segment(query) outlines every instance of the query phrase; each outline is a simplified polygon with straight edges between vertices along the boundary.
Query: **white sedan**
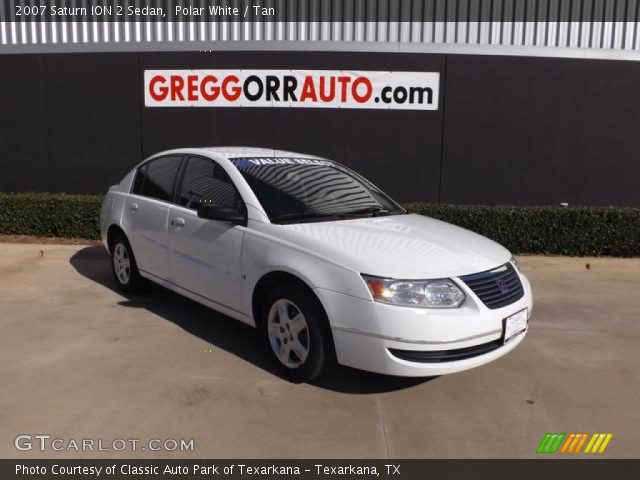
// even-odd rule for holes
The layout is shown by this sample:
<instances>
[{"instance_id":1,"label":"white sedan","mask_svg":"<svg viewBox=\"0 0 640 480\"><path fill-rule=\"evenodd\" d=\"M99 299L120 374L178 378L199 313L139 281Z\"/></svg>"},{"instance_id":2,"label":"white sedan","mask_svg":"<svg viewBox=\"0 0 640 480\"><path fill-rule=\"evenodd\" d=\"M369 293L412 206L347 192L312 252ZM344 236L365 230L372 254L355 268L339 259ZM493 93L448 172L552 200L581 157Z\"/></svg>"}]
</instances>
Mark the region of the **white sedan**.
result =
<instances>
[{"instance_id":1,"label":"white sedan","mask_svg":"<svg viewBox=\"0 0 640 480\"><path fill-rule=\"evenodd\" d=\"M124 292L134 293L149 280L259 329L267 348L284 376L294 381L310 381L336 363L356 368L397 376L434 376L465 370L493 361L514 349L525 337L532 308L531 287L509 252L499 244L467 230L405 210L367 180L338 163L310 155L246 147L173 149L150 157L127 174L119 184L111 187L105 197L100 218L102 241L110 253L115 281Z\"/></svg>"}]
</instances>

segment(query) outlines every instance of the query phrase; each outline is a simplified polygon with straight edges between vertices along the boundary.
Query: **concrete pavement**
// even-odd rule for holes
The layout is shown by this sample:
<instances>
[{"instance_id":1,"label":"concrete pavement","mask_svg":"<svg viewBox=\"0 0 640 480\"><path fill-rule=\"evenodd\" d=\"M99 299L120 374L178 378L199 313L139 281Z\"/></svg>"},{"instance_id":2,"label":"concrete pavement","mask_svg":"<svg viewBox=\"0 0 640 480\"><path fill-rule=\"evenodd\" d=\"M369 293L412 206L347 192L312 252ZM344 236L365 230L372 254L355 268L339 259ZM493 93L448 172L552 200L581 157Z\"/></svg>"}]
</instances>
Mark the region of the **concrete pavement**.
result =
<instances>
[{"instance_id":1,"label":"concrete pavement","mask_svg":"<svg viewBox=\"0 0 640 480\"><path fill-rule=\"evenodd\" d=\"M0 453L1 458L97 458L122 457L165 458L532 458L544 432L612 432L614 437L602 458L640 458L640 260L520 257L521 266L533 283L535 301L529 337L514 352L482 368L426 381L391 378L343 368L315 385L293 385L275 376L255 330L156 286L140 296L127 298L116 291L102 247L85 246L0 244ZM46 434L65 439L102 438L107 446L116 438L153 438L194 439L194 452L64 452L16 451L13 439L20 434Z\"/></svg>"}]
</instances>

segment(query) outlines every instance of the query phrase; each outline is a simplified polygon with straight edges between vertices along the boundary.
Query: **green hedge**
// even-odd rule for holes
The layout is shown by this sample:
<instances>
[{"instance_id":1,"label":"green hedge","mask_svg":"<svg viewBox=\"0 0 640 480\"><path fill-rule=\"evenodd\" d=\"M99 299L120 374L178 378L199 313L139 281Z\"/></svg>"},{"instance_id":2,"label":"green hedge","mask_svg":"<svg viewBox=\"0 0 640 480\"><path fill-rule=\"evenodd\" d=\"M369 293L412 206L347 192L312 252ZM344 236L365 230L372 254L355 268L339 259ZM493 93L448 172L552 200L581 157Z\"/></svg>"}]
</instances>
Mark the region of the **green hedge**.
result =
<instances>
[{"instance_id":1,"label":"green hedge","mask_svg":"<svg viewBox=\"0 0 640 480\"><path fill-rule=\"evenodd\" d=\"M461 226L486 236L502 244L514 253L544 254L578 256L605 256L628 257L640 256L640 208L561 206L472 206L421 204L405 204L410 211L422 214Z\"/></svg>"},{"instance_id":2,"label":"green hedge","mask_svg":"<svg viewBox=\"0 0 640 480\"><path fill-rule=\"evenodd\" d=\"M35 193L0 193L0 234L16 235L53 236L59 237L95 239L99 238L99 215L102 197L100 196Z\"/></svg>"},{"instance_id":3,"label":"green hedge","mask_svg":"<svg viewBox=\"0 0 640 480\"><path fill-rule=\"evenodd\" d=\"M514 253L546 254L580 256L612 256L625 257L640 256L640 208L533 206L520 207L510 206L472 206L412 203L404 205L413 212L426 215L464 227L493 239L502 244ZM102 196L30 193L0 193L0 234L71 237L94 239L99 238L99 212Z\"/></svg>"}]
</instances>

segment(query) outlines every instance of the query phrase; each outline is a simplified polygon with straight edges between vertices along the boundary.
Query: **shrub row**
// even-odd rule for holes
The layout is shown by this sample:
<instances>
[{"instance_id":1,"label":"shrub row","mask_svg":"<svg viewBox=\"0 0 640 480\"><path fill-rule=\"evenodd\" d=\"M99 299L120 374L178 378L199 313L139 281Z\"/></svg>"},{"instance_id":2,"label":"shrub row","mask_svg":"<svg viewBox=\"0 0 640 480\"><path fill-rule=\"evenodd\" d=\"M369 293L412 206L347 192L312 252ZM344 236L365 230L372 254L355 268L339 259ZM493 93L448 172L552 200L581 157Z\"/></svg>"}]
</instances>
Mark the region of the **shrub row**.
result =
<instances>
[{"instance_id":1,"label":"shrub row","mask_svg":"<svg viewBox=\"0 0 640 480\"><path fill-rule=\"evenodd\" d=\"M612 256L625 257L640 256L640 208L535 206L478 206L413 203L404 205L411 211L458 225L486 236L502 244L514 253L546 254L578 256ZM0 234L70 237L99 239L99 213L102 196L34 193L0 193Z\"/></svg>"},{"instance_id":2,"label":"shrub row","mask_svg":"<svg viewBox=\"0 0 640 480\"><path fill-rule=\"evenodd\" d=\"M640 208L606 207L558 206L471 206L416 203L404 205L413 212L422 214L458 225L486 236L502 244L514 253L543 254L577 256L605 256L628 257L640 256Z\"/></svg>"},{"instance_id":3,"label":"shrub row","mask_svg":"<svg viewBox=\"0 0 640 480\"><path fill-rule=\"evenodd\" d=\"M102 196L35 193L0 193L0 234L9 235L25 235L96 239L99 238L99 215Z\"/></svg>"}]
</instances>

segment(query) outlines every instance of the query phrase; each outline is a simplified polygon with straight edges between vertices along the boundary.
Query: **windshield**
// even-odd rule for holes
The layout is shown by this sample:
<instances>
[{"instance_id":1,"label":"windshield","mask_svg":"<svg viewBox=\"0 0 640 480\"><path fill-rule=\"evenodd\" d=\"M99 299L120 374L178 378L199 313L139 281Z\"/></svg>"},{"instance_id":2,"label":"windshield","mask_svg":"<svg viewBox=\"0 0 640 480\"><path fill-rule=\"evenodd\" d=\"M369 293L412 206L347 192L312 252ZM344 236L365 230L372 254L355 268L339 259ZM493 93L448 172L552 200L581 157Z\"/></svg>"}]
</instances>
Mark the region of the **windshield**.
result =
<instances>
[{"instance_id":1,"label":"windshield","mask_svg":"<svg viewBox=\"0 0 640 480\"><path fill-rule=\"evenodd\" d=\"M404 210L386 195L363 178L344 167L331 161L299 158L241 158L232 160L257 197L272 222L279 223L287 223L307 221L323 221L372 216L405 214Z\"/></svg>"}]
</instances>

